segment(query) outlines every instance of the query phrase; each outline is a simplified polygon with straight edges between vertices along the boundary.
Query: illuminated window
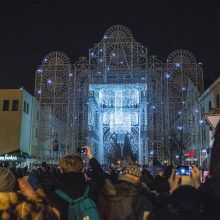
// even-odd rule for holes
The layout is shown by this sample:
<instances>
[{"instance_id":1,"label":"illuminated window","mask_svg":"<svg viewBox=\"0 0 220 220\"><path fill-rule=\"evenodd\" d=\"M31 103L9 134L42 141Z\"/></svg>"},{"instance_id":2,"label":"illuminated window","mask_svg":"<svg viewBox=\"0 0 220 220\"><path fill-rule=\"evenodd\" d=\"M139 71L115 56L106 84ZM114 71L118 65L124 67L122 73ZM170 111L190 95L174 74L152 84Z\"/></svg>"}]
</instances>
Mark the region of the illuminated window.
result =
<instances>
[{"instance_id":1,"label":"illuminated window","mask_svg":"<svg viewBox=\"0 0 220 220\"><path fill-rule=\"evenodd\" d=\"M9 100L3 100L3 111L9 111Z\"/></svg>"}]
</instances>

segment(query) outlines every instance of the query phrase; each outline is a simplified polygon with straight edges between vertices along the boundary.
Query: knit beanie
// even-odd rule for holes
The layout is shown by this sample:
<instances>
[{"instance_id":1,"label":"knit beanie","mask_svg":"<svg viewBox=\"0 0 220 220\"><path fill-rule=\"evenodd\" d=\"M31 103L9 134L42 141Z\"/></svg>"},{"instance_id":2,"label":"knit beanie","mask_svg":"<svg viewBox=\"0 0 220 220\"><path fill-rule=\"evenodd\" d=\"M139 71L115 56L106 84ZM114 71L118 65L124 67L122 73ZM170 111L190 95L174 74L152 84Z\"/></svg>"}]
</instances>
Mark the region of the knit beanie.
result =
<instances>
[{"instance_id":1,"label":"knit beanie","mask_svg":"<svg viewBox=\"0 0 220 220\"><path fill-rule=\"evenodd\" d=\"M0 192L10 192L14 191L14 189L16 181L15 177L12 172L8 169L3 167L0 167Z\"/></svg>"}]
</instances>

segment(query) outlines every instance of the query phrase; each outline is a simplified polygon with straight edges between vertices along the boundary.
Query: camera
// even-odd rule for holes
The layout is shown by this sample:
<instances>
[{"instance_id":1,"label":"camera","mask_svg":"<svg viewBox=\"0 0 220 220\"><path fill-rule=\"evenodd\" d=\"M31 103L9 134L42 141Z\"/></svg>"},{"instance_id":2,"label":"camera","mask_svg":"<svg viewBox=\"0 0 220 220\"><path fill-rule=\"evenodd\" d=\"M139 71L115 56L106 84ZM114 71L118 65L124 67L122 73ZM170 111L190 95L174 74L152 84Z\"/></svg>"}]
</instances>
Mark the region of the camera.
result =
<instances>
[{"instance_id":1,"label":"camera","mask_svg":"<svg viewBox=\"0 0 220 220\"><path fill-rule=\"evenodd\" d=\"M79 147L77 149L77 153L80 154L87 152L86 151L86 149Z\"/></svg>"},{"instance_id":2,"label":"camera","mask_svg":"<svg viewBox=\"0 0 220 220\"><path fill-rule=\"evenodd\" d=\"M183 175L190 176L191 174L190 170L190 166L177 166L176 169L176 175Z\"/></svg>"}]
</instances>

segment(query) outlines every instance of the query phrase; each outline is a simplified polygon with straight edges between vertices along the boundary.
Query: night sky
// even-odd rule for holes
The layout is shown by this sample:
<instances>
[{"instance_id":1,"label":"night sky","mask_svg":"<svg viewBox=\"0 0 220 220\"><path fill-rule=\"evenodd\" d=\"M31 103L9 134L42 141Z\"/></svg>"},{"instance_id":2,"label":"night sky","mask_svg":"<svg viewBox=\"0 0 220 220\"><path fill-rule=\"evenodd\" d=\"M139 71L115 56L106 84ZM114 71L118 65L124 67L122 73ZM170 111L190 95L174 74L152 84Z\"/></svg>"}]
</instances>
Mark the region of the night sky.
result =
<instances>
[{"instance_id":1,"label":"night sky","mask_svg":"<svg viewBox=\"0 0 220 220\"><path fill-rule=\"evenodd\" d=\"M0 50L1 54L0 65L0 88L19 88L22 86L32 94L34 90L35 73L37 66L41 64L42 60L48 53L58 50L67 54L70 58L72 63L76 62L80 56L88 56L88 50L103 37L104 33L110 26L119 24L127 26L132 32L135 39L147 47L150 55L157 55L161 60L165 61L170 53L177 49L186 49L193 53L198 61L203 63L205 83L205 88L220 75L220 7L210 4L209 1L204 6L203 1L188 0L182 1L178 0L174 1L156 1L142 0L124 1L104 0L99 2L94 0L80 1L74 0L70 1L60 0L61 1L39 0L17 0L13 1L2 1L0 7L0 28L1 33Z\"/></svg>"}]
</instances>

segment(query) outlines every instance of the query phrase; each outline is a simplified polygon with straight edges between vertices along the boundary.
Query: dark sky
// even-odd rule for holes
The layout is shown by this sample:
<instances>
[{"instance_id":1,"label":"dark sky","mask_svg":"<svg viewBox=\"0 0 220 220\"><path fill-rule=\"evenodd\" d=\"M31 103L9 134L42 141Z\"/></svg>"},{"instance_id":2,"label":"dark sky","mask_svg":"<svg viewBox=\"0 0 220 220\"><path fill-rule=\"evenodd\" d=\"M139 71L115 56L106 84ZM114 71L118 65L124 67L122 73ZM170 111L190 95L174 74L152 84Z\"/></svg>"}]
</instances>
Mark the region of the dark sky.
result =
<instances>
[{"instance_id":1,"label":"dark sky","mask_svg":"<svg viewBox=\"0 0 220 220\"><path fill-rule=\"evenodd\" d=\"M203 62L205 83L206 87L217 77L220 75L220 8L213 4L209 1L204 5L203 1L190 0L162 1L137 0L130 1L119 0L97 1L93 0L81 1L74 0L70 1L60 0L61 1L39 0L17 0L1 2L0 24L1 32L0 50L1 54L0 65L0 71L1 77L0 84L0 88L19 88L22 86L33 94L34 86L35 70L45 56L52 51L60 50L68 55L73 63L81 56L87 56L89 47L90 49L95 43L100 41L103 36L106 29L113 25L119 24L127 26L132 32L135 39L148 48L150 56L154 54L164 61L171 52L177 49L185 49L191 51L195 56L198 62Z\"/></svg>"}]
</instances>

